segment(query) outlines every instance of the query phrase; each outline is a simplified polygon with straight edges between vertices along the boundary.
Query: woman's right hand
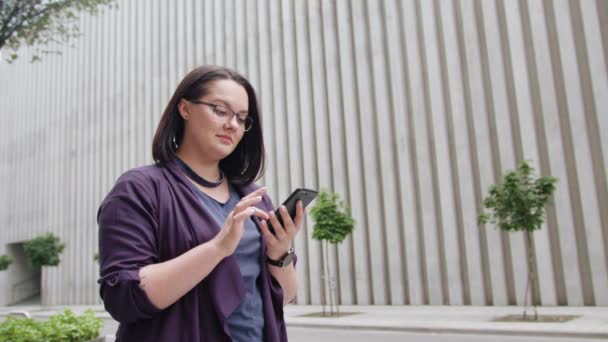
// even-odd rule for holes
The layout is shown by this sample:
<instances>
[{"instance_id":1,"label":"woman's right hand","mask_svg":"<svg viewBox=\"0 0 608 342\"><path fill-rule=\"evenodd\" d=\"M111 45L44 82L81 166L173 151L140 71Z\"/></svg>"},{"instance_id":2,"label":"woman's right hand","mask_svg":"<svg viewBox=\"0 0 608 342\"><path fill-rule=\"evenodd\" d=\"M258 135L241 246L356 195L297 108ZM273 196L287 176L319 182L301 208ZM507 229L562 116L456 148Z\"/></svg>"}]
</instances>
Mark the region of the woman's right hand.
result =
<instances>
[{"instance_id":1,"label":"woman's right hand","mask_svg":"<svg viewBox=\"0 0 608 342\"><path fill-rule=\"evenodd\" d=\"M163 262L150 264L141 268L139 272L139 287L144 290L153 305L159 309L165 309L181 298L199 283L226 257L233 254L244 233L244 221L254 215L266 220L269 218L267 213L254 206L263 200L261 196L266 193L266 188L260 188L240 200L233 211L229 214L219 233L210 241L203 243L172 259Z\"/></svg>"},{"instance_id":2,"label":"woman's right hand","mask_svg":"<svg viewBox=\"0 0 608 342\"><path fill-rule=\"evenodd\" d=\"M262 201L262 197L267 191L266 187L263 187L255 191L244 197L238 202L233 211L230 212L219 233L215 236L213 240L219 250L225 257L233 254L244 233L244 221L254 215L264 220L268 220L269 216L266 212L254 206Z\"/></svg>"}]
</instances>

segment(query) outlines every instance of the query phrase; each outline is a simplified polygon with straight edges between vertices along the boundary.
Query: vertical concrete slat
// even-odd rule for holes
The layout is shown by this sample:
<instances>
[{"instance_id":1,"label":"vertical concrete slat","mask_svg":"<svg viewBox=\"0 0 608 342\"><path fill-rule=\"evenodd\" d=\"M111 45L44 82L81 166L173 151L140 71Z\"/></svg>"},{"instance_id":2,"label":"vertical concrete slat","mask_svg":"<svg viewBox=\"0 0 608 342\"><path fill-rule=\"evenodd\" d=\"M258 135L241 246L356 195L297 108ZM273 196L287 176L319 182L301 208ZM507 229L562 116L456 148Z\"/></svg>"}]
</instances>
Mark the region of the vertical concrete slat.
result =
<instances>
[{"instance_id":1,"label":"vertical concrete slat","mask_svg":"<svg viewBox=\"0 0 608 342\"><path fill-rule=\"evenodd\" d=\"M361 154L360 123L356 118L359 108L358 101L354 100L357 95L357 83L353 25L351 5L350 1L338 0L336 5L337 23L337 36L340 54L341 97L343 98L343 114L346 154L348 185L348 201L350 205L352 215L356 222L355 228L352 234L353 246L353 274L351 275L354 287L353 304L371 304L373 300L371 283L372 279L368 256L368 240L366 236L366 228L363 226L366 220L365 203L363 186L364 182L362 169L363 159Z\"/></svg>"},{"instance_id":2,"label":"vertical concrete slat","mask_svg":"<svg viewBox=\"0 0 608 342\"><path fill-rule=\"evenodd\" d=\"M374 275L370 281L371 285L371 304L388 304L390 293L384 250L382 248L384 227L380 219L381 207L380 196L375 182L370 182L365 180L378 179L378 167L377 152L375 144L377 132L374 128L373 117L369 114L375 112L373 97L373 75L370 69L370 24L367 17L367 1L358 1L351 3L350 11L351 19L353 23L352 30L353 37L358 37L352 41L357 89L355 95L358 108L357 113L353 113L353 117L360 122L358 137L361 141L362 151L361 149L363 180L362 188L364 201L362 208L365 214L365 218L357 227L371 248L377 251L376 253L365 253L367 268L373 271Z\"/></svg>"},{"instance_id":3,"label":"vertical concrete slat","mask_svg":"<svg viewBox=\"0 0 608 342\"><path fill-rule=\"evenodd\" d=\"M303 180L304 184L312 188L318 188L318 179L316 171L316 153L317 145L314 127L313 106L313 88L311 64L312 60L310 54L311 46L308 22L308 5L306 1L296 1L294 5L295 21L295 31L297 46L299 100L300 98L299 117L299 124L301 128L302 140L302 153L301 157ZM306 261L301 266L308 282L308 304L321 304L325 297L325 291L322 276L320 243L311 239L312 233L312 221L308 221L301 233L305 239L304 249Z\"/></svg>"},{"instance_id":4,"label":"vertical concrete slat","mask_svg":"<svg viewBox=\"0 0 608 342\"><path fill-rule=\"evenodd\" d=\"M290 169L288 192L297 188L308 187L304 182L303 175L302 148L307 142L303 140L300 119L301 114L300 105L297 52L298 46L295 29L295 5L290 2L283 2L281 8L282 28L282 41L284 52L285 84L285 97L286 133L288 141L286 148L289 156L288 163L284 162L282 167ZM294 246L299 257L297 270L300 281L297 296L297 304L310 302L310 292L309 281L302 281L309 278L307 271L308 267L307 246L307 237L306 232L311 220L305 219L302 227L294 242Z\"/></svg>"},{"instance_id":5,"label":"vertical concrete slat","mask_svg":"<svg viewBox=\"0 0 608 342\"><path fill-rule=\"evenodd\" d=\"M475 3L470 0L463 0L460 4L462 19L462 30L464 38L464 51L466 58L464 64L468 71L467 78L470 105L469 122L471 122L471 141L473 178L471 182L474 188L475 198L476 214L482 210L481 204L488 188L493 181L493 166L491 162L490 138L486 113L487 106L483 81L483 71L479 62L481 53L479 37L480 28L476 18ZM484 303L489 305L506 303L506 292L503 279L494 279L492 274L497 273L499 277L503 277L502 262L493 263L489 256L489 249L502 250L498 237L489 227L485 229L479 227L467 227L469 240L473 244L478 244L481 257L481 269L475 270L483 276L483 289L472 289L472 291L483 291L485 296ZM494 272L490 271L495 267L499 268Z\"/></svg>"},{"instance_id":6,"label":"vertical concrete slat","mask_svg":"<svg viewBox=\"0 0 608 342\"><path fill-rule=\"evenodd\" d=\"M562 60L562 70L565 80L564 84L567 98L568 118L573 140L575 165L578 175L578 185L584 205L582 205L585 235L586 236L591 268L592 285L594 290L595 304L608 302L608 292L604 290L608 287L608 274L606 270L606 251L603 247L600 216L595 188L590 148L587 138L588 130L584 118L584 109L580 77L574 44L570 13L567 1L557 0L553 2L557 26L557 35L559 43L559 50Z\"/></svg>"},{"instance_id":7,"label":"vertical concrete slat","mask_svg":"<svg viewBox=\"0 0 608 342\"><path fill-rule=\"evenodd\" d=\"M510 48L510 58L512 66L512 75L515 93L518 118L520 132L518 133L523 152L522 159L527 160L532 160L532 165L536 168L537 172L541 171L539 166L541 161L538 154L538 139L536 135L534 116L530 95L531 91L529 87L530 81L527 76L528 66L524 55L525 48L518 2L512 2L504 6L506 17L507 29ZM545 223L540 231L534 234L534 248L536 259L536 266L538 277L538 286L540 290L540 300L545 305L557 305L556 287L553 268L555 264L552 260L548 229ZM523 297L524 291L524 282L521 278L520 288L516 292ZM522 259L517 255L513 255L513 260ZM521 265L517 265L515 269L520 269Z\"/></svg>"},{"instance_id":8,"label":"vertical concrete slat","mask_svg":"<svg viewBox=\"0 0 608 342\"><path fill-rule=\"evenodd\" d=\"M323 38L325 57L325 71L327 82L327 120L331 160L331 172L333 191L339 194L340 198L348 203L349 194L348 189L349 180L347 170L346 154L347 146L345 140L345 118L343 104L344 100L341 96L342 92L342 78L340 64L340 53L338 39L336 1L321 3L321 12L323 24ZM331 267L336 278L336 290L334 294L337 303L346 304L353 304L355 296L353 273L354 267L352 250L353 246L352 237L348 237L334 249L333 263Z\"/></svg>"},{"instance_id":9,"label":"vertical concrete slat","mask_svg":"<svg viewBox=\"0 0 608 342\"><path fill-rule=\"evenodd\" d=\"M437 12L437 2L426 2L425 6L421 6L421 12L423 20L427 63L428 91L430 101L430 130L429 135L432 139L431 150L433 155L433 181L435 192L434 196L436 205L438 247L440 251L442 280L443 302L458 305L463 304L463 287L458 238L457 223L454 200L454 185L451 175L454 171L451 159L448 122L450 113L449 105L449 94L444 86L446 78L441 61L445 54L444 40L440 28L442 24L441 17Z\"/></svg>"},{"instance_id":10,"label":"vertical concrete slat","mask_svg":"<svg viewBox=\"0 0 608 342\"><path fill-rule=\"evenodd\" d=\"M462 17L458 4L448 1L442 1L440 8L445 49L445 69L447 80L446 88L449 93L448 99L450 115L448 126L451 130L451 156L454 161L454 169L452 175L455 188L454 200L457 206L456 216L458 228L464 297L463 304L480 305L484 304L484 291L479 243L476 218L477 214L476 210L473 180L470 134L470 121L466 115L471 107L471 96L467 76L468 71L465 62L464 39L462 25Z\"/></svg>"}]
</instances>

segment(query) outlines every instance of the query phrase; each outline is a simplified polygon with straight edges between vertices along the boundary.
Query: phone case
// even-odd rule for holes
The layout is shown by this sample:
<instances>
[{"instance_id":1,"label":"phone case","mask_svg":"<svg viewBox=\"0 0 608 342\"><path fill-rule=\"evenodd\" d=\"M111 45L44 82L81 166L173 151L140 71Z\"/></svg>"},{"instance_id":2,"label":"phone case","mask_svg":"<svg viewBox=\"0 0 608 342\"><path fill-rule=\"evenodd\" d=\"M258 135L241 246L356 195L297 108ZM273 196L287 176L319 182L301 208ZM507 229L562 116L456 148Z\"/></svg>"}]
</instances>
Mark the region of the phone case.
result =
<instances>
[{"instance_id":1,"label":"phone case","mask_svg":"<svg viewBox=\"0 0 608 342\"><path fill-rule=\"evenodd\" d=\"M287 208L289 214L292 219L296 216L296 205L298 200L301 200L304 207L305 207L317 196L318 192L315 190L303 188L296 188L291 194L282 204ZM283 222L280 213L278 209L274 212L282 226ZM268 227L271 233L275 234L275 231L270 222L268 220Z\"/></svg>"}]
</instances>

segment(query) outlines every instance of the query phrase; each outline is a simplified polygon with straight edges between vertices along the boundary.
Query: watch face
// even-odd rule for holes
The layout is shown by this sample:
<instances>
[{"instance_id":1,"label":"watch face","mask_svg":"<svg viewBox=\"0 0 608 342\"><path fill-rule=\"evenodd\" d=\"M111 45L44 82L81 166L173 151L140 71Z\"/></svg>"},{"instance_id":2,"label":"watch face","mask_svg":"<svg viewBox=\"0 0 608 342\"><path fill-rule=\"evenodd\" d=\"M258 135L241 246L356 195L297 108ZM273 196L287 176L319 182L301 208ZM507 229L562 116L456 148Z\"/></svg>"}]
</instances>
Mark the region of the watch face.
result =
<instances>
[{"instance_id":1,"label":"watch face","mask_svg":"<svg viewBox=\"0 0 608 342\"><path fill-rule=\"evenodd\" d=\"M294 253L290 253L286 255L282 263L283 265L284 266L289 265L291 262L294 256Z\"/></svg>"}]
</instances>

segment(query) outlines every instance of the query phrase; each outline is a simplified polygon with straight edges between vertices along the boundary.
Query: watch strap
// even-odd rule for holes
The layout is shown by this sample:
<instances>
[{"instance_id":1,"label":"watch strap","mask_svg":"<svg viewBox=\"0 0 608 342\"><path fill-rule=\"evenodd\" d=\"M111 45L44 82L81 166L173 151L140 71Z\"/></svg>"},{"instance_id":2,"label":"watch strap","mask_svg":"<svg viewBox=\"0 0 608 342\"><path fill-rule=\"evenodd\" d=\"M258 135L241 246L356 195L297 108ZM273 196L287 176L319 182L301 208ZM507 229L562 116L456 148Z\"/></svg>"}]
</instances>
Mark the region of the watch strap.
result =
<instances>
[{"instance_id":1,"label":"watch strap","mask_svg":"<svg viewBox=\"0 0 608 342\"><path fill-rule=\"evenodd\" d=\"M274 266L280 267L284 267L288 265L291 261L293 259L292 255L294 254L294 249L290 248L286 254L279 260L274 260L270 258L266 255L266 262Z\"/></svg>"}]
</instances>

